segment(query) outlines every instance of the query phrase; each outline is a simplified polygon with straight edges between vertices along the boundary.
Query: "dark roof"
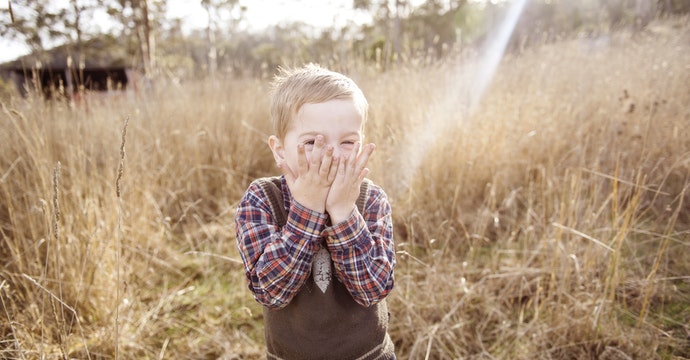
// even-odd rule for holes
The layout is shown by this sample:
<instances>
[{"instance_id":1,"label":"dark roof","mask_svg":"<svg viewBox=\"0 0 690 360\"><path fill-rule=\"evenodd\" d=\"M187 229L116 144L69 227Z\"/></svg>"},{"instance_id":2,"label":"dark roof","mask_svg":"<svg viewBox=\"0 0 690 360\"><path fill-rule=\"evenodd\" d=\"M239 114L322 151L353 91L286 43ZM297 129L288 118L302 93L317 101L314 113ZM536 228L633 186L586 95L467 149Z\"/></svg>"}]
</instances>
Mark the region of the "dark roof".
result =
<instances>
[{"instance_id":1,"label":"dark roof","mask_svg":"<svg viewBox=\"0 0 690 360\"><path fill-rule=\"evenodd\" d=\"M113 44L115 40L109 39L94 39L84 42L80 52L75 44L65 44L45 51L39 54L36 53L23 56L15 60L0 65L0 69L9 70L21 70L38 68L47 69L64 69L70 67L85 69L122 68L128 65L126 59L124 47Z\"/></svg>"}]
</instances>

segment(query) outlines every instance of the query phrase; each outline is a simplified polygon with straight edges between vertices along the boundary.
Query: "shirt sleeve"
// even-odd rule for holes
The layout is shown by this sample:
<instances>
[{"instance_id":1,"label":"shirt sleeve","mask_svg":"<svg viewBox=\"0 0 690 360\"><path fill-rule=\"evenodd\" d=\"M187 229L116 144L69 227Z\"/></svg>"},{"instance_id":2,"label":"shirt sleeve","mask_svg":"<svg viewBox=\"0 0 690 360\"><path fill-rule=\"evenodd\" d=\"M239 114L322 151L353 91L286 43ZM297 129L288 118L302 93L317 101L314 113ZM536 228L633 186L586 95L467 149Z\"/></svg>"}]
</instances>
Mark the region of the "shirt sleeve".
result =
<instances>
[{"instance_id":1,"label":"shirt sleeve","mask_svg":"<svg viewBox=\"0 0 690 360\"><path fill-rule=\"evenodd\" d=\"M322 232L328 219L326 214L313 211L293 201L284 227L280 228L272 215L268 199L258 184L253 182L238 206L235 218L237 244L244 266L249 288L258 302L270 308L281 308L287 305L298 292L309 276L314 253L318 250Z\"/></svg>"},{"instance_id":2,"label":"shirt sleeve","mask_svg":"<svg viewBox=\"0 0 690 360\"><path fill-rule=\"evenodd\" d=\"M342 281L355 301L364 306L370 306L379 302L385 298L394 287L394 276L395 256L393 238L391 207L386 194L380 187L373 185L370 189L363 215L356 209L347 220L326 228L324 232L338 278Z\"/></svg>"}]
</instances>

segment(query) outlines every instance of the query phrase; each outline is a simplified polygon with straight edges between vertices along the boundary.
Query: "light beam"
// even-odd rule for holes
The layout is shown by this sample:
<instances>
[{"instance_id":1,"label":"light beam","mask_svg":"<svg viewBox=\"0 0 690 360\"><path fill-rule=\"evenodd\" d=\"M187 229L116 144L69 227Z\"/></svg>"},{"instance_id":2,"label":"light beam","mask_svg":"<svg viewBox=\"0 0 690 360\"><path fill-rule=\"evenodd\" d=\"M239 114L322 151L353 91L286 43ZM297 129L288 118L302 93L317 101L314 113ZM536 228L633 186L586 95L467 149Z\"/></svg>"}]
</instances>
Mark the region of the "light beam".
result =
<instances>
[{"instance_id":1,"label":"light beam","mask_svg":"<svg viewBox=\"0 0 690 360\"><path fill-rule=\"evenodd\" d=\"M489 38L476 64L471 69L466 64L464 68L457 69L457 74L450 74L448 78L451 82L443 99L431 105L424 120L419 124L419 128L412 130L408 133L410 138L400 145L406 147L400 152L403 172L399 190L409 189L411 178L416 175L421 164L425 160L428 148L437 141L440 135L447 133L460 123L471 117L476 109L490 84L521 14L528 0L514 0L510 6L504 18L495 32Z\"/></svg>"}]
</instances>

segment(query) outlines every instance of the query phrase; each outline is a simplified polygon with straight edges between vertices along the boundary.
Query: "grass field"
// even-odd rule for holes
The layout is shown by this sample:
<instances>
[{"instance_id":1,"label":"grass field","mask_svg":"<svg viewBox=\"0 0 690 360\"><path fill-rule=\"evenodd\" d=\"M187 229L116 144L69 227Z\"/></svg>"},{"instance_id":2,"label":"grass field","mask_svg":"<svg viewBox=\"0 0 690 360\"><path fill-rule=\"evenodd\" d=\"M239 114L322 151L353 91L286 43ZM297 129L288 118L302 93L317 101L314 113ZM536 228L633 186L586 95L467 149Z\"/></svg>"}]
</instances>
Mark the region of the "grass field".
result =
<instances>
[{"instance_id":1,"label":"grass field","mask_svg":"<svg viewBox=\"0 0 690 360\"><path fill-rule=\"evenodd\" d=\"M690 19L660 20L641 33L614 33L602 44L580 39L541 46L504 58L486 95L474 111L463 111L463 96L473 88L465 76L474 63L467 57L432 65L403 65L384 74L364 65L346 70L360 85L372 104L366 137L378 145L369 176L387 190L393 205L397 253L396 288L388 300L392 315L391 332L401 359L690 359ZM252 178L278 173L264 140L269 136L267 79L159 84L154 92L81 102L75 106L33 98L5 100L0 115L0 358L251 359L263 357L262 311L247 289L234 239L233 214L236 204Z\"/></svg>"}]
</instances>

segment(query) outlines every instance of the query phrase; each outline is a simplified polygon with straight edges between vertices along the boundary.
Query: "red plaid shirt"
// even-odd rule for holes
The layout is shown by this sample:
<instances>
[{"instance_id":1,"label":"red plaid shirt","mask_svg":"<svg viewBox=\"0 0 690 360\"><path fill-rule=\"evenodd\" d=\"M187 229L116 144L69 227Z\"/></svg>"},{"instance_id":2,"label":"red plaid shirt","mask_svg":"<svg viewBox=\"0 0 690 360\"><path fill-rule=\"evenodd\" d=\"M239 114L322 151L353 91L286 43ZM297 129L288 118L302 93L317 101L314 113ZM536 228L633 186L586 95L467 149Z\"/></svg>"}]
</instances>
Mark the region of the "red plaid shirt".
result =
<instances>
[{"instance_id":1,"label":"red plaid shirt","mask_svg":"<svg viewBox=\"0 0 690 360\"><path fill-rule=\"evenodd\" d=\"M331 226L328 214L310 210L293 200L284 177L281 181L284 204L287 211L287 223L281 229L271 212L268 198L256 181L251 184L239 204L235 218L237 243L244 265L249 288L258 302L270 308L281 308L288 304L299 291L309 277L314 254L325 244L331 255L337 279L344 284L355 301L364 306L369 306L383 300L393 288L395 259L392 225L391 208L386 195L380 187L371 184L363 215L355 210L347 220Z\"/></svg>"}]
</instances>

